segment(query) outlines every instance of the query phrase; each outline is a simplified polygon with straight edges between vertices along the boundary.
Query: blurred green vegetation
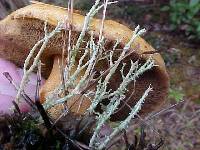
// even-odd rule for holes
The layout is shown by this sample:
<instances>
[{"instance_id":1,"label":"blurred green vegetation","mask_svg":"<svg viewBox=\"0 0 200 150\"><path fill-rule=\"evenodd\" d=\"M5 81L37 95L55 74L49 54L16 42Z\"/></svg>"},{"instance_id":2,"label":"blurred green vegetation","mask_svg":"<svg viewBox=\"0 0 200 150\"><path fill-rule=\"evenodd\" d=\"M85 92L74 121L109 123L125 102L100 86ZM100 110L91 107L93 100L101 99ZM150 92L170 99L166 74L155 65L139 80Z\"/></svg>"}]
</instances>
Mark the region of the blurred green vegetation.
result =
<instances>
[{"instance_id":1,"label":"blurred green vegetation","mask_svg":"<svg viewBox=\"0 0 200 150\"><path fill-rule=\"evenodd\" d=\"M183 100L184 95L182 91L174 89L170 89L169 92L169 98L173 99L177 102L181 102L179 101Z\"/></svg>"},{"instance_id":2,"label":"blurred green vegetation","mask_svg":"<svg viewBox=\"0 0 200 150\"><path fill-rule=\"evenodd\" d=\"M169 12L169 19L172 29L173 30L177 30L184 31L188 38L194 40L200 40L200 0L170 0L169 5L167 5L161 8L162 11L166 11Z\"/></svg>"}]
</instances>

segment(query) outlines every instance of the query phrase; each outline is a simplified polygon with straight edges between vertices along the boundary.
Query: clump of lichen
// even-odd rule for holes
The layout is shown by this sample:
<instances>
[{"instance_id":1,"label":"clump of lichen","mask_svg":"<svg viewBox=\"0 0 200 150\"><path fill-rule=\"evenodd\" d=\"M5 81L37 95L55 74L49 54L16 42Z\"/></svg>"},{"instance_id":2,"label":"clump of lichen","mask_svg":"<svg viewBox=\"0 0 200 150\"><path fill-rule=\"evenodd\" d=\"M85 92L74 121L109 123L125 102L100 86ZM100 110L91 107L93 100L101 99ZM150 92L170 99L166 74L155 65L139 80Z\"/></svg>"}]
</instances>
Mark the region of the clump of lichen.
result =
<instances>
[{"instance_id":1,"label":"clump of lichen","mask_svg":"<svg viewBox=\"0 0 200 150\"><path fill-rule=\"evenodd\" d=\"M43 120L21 115L19 118L15 115L12 119L7 118L7 120L14 120L11 122L7 122L7 127L12 126L12 128L7 128L9 134L11 133L7 143L9 143L16 149L93 149L104 150L112 140L130 125L131 120L138 114L147 96L153 90L150 84L144 93L135 105L130 107L130 113L124 120L116 124L116 127L112 128L109 135L103 135L103 141L99 135L106 124L109 124L110 118L117 110L121 102L125 99L129 84L133 81L135 82L145 71L152 69L155 65L154 60L150 57L141 65L139 60L135 62L130 59L130 67L126 74L125 71L125 67L127 64L123 63L120 69L122 80L119 86L114 90L108 89L109 83L114 74L120 66L123 60L128 54L135 39L142 35L146 30L137 26L133 32L131 39L124 46L121 50L119 57L114 60L114 56L117 48L120 44L120 40L117 39L112 49L109 54L103 54L104 51L106 40L103 35L103 31L106 7L114 2L107 1L103 4L100 3L100 0L96 0L94 5L86 16L84 21L83 28L76 42L68 52L67 60L69 64L63 68L64 70L63 76L67 78L53 91L42 106L39 101L39 87L37 92L35 104ZM18 102L28 81L31 72L40 67L40 57L50 39L56 34L59 34L63 27L65 22L59 22L58 24L52 32L48 33L47 28L47 21L44 28L45 33L43 39L37 42L30 52L24 64L24 75L20 84L16 98ZM46 112L58 104L63 105L72 97L81 93L91 99L91 104L83 116L78 116L70 113L70 111L64 112L57 118L51 119ZM102 19L102 25L100 29L100 33L97 42L94 37L94 31L91 31L91 36L89 40L85 41L85 37L93 17L101 8L104 8L104 15ZM93 79L94 66L101 60L103 56L108 59L109 65L109 69L100 73L101 75L96 79L97 85L95 90L87 90L84 94L83 90ZM83 43L83 41L87 43L82 52L84 53L79 60L76 71L72 74L68 74L75 65L75 61ZM84 74L77 84L73 82L77 80L77 75L80 74L81 70L85 70ZM39 50L31 66L30 61L37 49ZM96 110L100 104L104 108L101 114ZM107 97L109 100L109 104L104 106L101 104ZM63 97L59 97L63 92L69 89ZM16 123L11 123L16 119Z\"/></svg>"}]
</instances>

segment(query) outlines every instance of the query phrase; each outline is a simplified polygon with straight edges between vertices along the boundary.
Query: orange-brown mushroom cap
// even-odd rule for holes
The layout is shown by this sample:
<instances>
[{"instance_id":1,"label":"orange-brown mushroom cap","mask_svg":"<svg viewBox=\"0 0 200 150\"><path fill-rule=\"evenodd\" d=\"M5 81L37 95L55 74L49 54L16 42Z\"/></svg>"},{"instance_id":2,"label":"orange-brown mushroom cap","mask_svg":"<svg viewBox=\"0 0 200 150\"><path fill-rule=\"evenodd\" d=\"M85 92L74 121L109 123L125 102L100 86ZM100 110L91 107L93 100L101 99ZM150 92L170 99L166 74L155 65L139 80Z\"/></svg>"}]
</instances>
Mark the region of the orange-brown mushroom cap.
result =
<instances>
[{"instance_id":1,"label":"orange-brown mushroom cap","mask_svg":"<svg viewBox=\"0 0 200 150\"><path fill-rule=\"evenodd\" d=\"M59 21L64 21L67 16L67 11L63 8L51 5L39 3L37 3L25 7L18 10L7 16L4 20L0 21L0 57L10 60L21 67L30 50L34 45L44 34L43 30L44 26L44 22L47 21L49 29L53 29ZM128 88L127 97L131 96L132 90L135 90L134 94L131 97L126 103L132 107L140 98L144 92L151 83L154 91L150 93L145 102L142 108L141 114L145 114L154 110L160 107L163 103L167 95L169 86L169 78L165 66L164 62L160 54L156 53L152 56L157 66L143 74L136 82L135 88L134 84L130 84ZM106 49L112 48L115 40L119 39L121 40L120 44L122 48L129 40L132 36L132 30L125 26L114 21L110 20L105 20L103 34L104 32L104 36L107 40ZM44 77L48 77L53 63L54 55L61 55L62 53L63 42L62 37L62 32L51 39L44 52L41 59L45 65L43 68L42 74ZM142 38L138 37L131 46L132 54L122 61L125 62L130 63L130 60L137 61L139 58L141 63L148 59L149 55L147 54L143 55L143 53L147 53L155 50L144 40ZM84 16L73 12L72 37L72 43L75 43L82 29L84 20ZM114 75L109 85L110 89L115 89L119 86L121 79L120 68ZM126 117L130 112L128 106L123 106L125 107L112 116L112 120L120 120ZM93 30L95 35L98 37L99 32L101 25L101 20L97 19L92 19L90 26L90 30ZM98 71L104 70L109 67L106 62L104 62L95 69ZM125 70L129 70L129 67L126 67ZM89 32L88 34L85 36L89 36Z\"/></svg>"}]
</instances>

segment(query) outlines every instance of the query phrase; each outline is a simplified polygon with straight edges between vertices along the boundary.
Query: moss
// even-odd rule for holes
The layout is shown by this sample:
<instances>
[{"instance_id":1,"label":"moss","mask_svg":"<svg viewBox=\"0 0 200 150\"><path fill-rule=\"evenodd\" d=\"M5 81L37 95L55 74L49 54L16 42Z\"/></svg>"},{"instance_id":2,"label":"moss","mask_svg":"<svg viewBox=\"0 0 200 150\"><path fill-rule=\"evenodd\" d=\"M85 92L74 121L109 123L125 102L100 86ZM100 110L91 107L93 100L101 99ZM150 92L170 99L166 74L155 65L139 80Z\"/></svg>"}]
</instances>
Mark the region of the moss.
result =
<instances>
[{"instance_id":1,"label":"moss","mask_svg":"<svg viewBox=\"0 0 200 150\"><path fill-rule=\"evenodd\" d=\"M61 120L57 123L57 127L61 130L59 131L54 128L48 130L44 125L37 121L33 118L26 114L14 114L11 116L1 116L0 121L0 146L4 149L26 149L31 150L29 149L39 150L46 149L53 150L68 149L72 150L78 148L71 142L74 141L78 141L84 145L88 143L90 138L89 139L90 136L87 129L92 130L92 124L91 120L92 118L79 119L75 118L70 118L70 116L66 116L66 117L59 119ZM87 126L84 131L83 129L86 124ZM88 122L91 122L91 127L90 125Z\"/></svg>"}]
</instances>

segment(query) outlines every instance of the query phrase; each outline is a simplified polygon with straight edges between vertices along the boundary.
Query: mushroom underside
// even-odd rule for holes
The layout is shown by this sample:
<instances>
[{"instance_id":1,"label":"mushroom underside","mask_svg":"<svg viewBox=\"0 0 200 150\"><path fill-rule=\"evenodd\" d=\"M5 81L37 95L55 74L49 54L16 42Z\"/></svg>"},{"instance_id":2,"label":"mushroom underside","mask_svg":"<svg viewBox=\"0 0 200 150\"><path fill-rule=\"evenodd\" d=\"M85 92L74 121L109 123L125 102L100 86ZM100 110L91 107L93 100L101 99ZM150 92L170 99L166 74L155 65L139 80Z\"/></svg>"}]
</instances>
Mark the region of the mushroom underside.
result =
<instances>
[{"instance_id":1,"label":"mushroom underside","mask_svg":"<svg viewBox=\"0 0 200 150\"><path fill-rule=\"evenodd\" d=\"M10 17L0 22L0 56L13 62L19 66L22 67L25 60L30 50L38 40L44 36L44 32L43 30L44 26L44 22L38 19L33 18L31 19L25 19L21 18L15 19ZM140 114L146 114L154 110L161 105L164 101L168 91L168 76L166 72L162 70L158 67L154 67L154 68L146 72L141 76L137 80L135 86L132 81L128 88L127 97L129 97L134 89L134 93L130 99L127 103L130 107L133 107L135 103L139 100L144 92L150 84L152 86L154 91L149 94L141 110ZM61 32L51 39L44 52L41 58L42 62L45 66L42 66L42 74L46 79L49 75L53 64L54 55L59 55L62 53L63 43L63 37L66 36L64 32ZM112 120L121 120L125 118L128 114L130 112L128 107L123 104L123 101L120 105L124 107L112 116ZM119 86L121 79L120 66L119 68L112 78L108 87L114 90ZM130 63L130 60L137 61L135 60L141 59L140 63L144 63L145 59L141 57L138 53L139 50L137 50L128 57L122 62ZM74 44L78 38L80 31L73 31L71 39L72 44ZM112 49L114 42L108 39L106 49ZM109 68L100 64L100 65L96 64L99 67L95 68L99 71L104 70ZM47 28L49 31L53 31L54 26L48 24ZM85 41L91 36L87 33ZM130 67L125 67L125 71L126 73ZM82 43L81 47L85 47L86 43ZM119 47L123 47L124 43Z\"/></svg>"},{"instance_id":2,"label":"mushroom underside","mask_svg":"<svg viewBox=\"0 0 200 150\"><path fill-rule=\"evenodd\" d=\"M144 116L145 116L150 112L157 110L163 105L165 101L165 97L167 96L169 87L168 76L165 75L165 72L163 72L156 66L155 65L152 69L145 72L141 75L137 77L135 82L135 84L133 80L127 87L128 91L126 93L126 98L122 101L121 102L119 107L117 111L111 116L111 120L113 121L122 120L126 118L130 112L131 110L138 101L142 96L147 88L150 86L153 88L153 91L149 93L149 94L145 100L145 103L144 103L140 112L139 115ZM122 81L121 73L120 70L122 66L123 63L127 63L124 69L125 76L128 72L130 68L131 64L130 65L131 60L134 62L139 60L139 64L141 65L145 63L146 59L142 58L139 54L133 53L132 54L124 59L120 64L117 70L112 77L109 83L108 88L108 89L112 89L113 91L117 89ZM99 71L103 70L108 69L108 65L107 68L104 64L104 68L98 67ZM104 100L103 104L108 104L109 102L108 100ZM100 107L99 105L98 110L101 111Z\"/></svg>"}]
</instances>

